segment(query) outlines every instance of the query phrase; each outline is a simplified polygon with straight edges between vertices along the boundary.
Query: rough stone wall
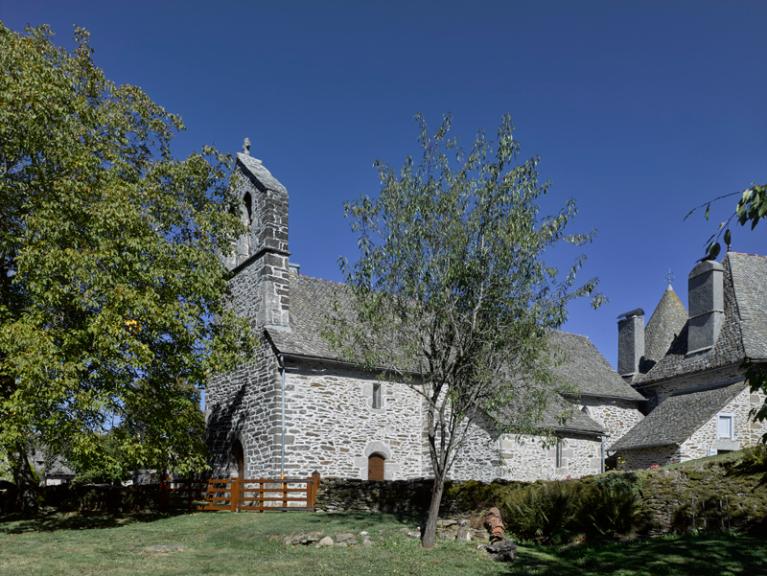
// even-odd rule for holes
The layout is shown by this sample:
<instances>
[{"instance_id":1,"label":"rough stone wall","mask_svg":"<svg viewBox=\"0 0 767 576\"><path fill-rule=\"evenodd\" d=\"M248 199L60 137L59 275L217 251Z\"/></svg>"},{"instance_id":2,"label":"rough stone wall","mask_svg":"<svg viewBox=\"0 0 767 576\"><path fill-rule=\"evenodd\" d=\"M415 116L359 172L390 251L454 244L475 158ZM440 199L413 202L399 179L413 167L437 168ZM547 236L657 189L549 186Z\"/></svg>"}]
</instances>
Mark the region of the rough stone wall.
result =
<instances>
[{"instance_id":1,"label":"rough stone wall","mask_svg":"<svg viewBox=\"0 0 767 576\"><path fill-rule=\"evenodd\" d=\"M238 177L234 179L234 194L242 203L247 194L251 199L250 222L244 222L248 228L246 234L237 241L236 253L226 261L230 268L240 267L231 280L232 305L240 316L248 318L255 327L272 326L289 327L288 208L288 195L285 189L276 190L268 189L259 184L238 162ZM242 207L244 216L247 221L246 209Z\"/></svg>"},{"instance_id":2,"label":"rough stone wall","mask_svg":"<svg viewBox=\"0 0 767 576\"><path fill-rule=\"evenodd\" d=\"M744 379L738 367L731 366L720 369L712 370L701 373L680 376L651 386L643 387L639 390L645 396L655 405L659 404L670 396L682 392L690 392L722 385L731 384Z\"/></svg>"},{"instance_id":3,"label":"rough stone wall","mask_svg":"<svg viewBox=\"0 0 767 576\"><path fill-rule=\"evenodd\" d=\"M236 473L236 463L232 458L232 446L238 439L242 446L245 458L245 477L254 477L279 474L280 407L279 402L279 367L271 347L266 343L262 343L251 360L229 373L217 375L209 380L206 401L207 441L214 475L228 475Z\"/></svg>"},{"instance_id":4,"label":"rough stone wall","mask_svg":"<svg viewBox=\"0 0 767 576\"><path fill-rule=\"evenodd\" d=\"M479 418L476 422L471 423L465 437L464 442L457 452L455 462L449 474L450 480L477 480L488 482L502 477L500 454L500 441L497 434L493 434L491 423ZM430 469L424 471L424 476L431 477L430 462L427 455L426 463Z\"/></svg>"},{"instance_id":5,"label":"rough stone wall","mask_svg":"<svg viewBox=\"0 0 767 576\"><path fill-rule=\"evenodd\" d=\"M680 454L677 446L666 446L664 447L654 447L620 451L618 460L620 469L627 470L646 469L653 465L662 465L674 463L680 461Z\"/></svg>"},{"instance_id":6,"label":"rough stone wall","mask_svg":"<svg viewBox=\"0 0 767 576\"><path fill-rule=\"evenodd\" d=\"M758 422L752 418L749 423L749 429L743 433L748 435L748 445L755 445L762 441L763 436L767 433L767 421ZM750 394L751 411L754 413L764 404L766 396L765 393L760 390Z\"/></svg>"},{"instance_id":7,"label":"rough stone wall","mask_svg":"<svg viewBox=\"0 0 767 576\"><path fill-rule=\"evenodd\" d=\"M599 473L601 469L601 442L597 439L572 435L560 438L562 454L561 466L557 467L556 449L557 439L531 435L514 435L508 434L501 437L501 471L500 478L507 480L522 481L549 480L580 477L586 475Z\"/></svg>"},{"instance_id":8,"label":"rough stone wall","mask_svg":"<svg viewBox=\"0 0 767 576\"><path fill-rule=\"evenodd\" d=\"M317 470L324 476L367 479L368 457L375 452L385 457L385 479L404 479L422 476L422 407L419 396L405 384L380 380L364 372L316 363L305 363L288 365L286 381L286 474L293 476L306 476ZM372 408L373 386L376 382L381 384L382 407Z\"/></svg>"},{"instance_id":9,"label":"rough stone wall","mask_svg":"<svg viewBox=\"0 0 767 576\"><path fill-rule=\"evenodd\" d=\"M716 454L718 450L738 450L749 445L751 438L751 424L750 420L751 400L749 390L746 388L690 436L680 447L680 460L684 461ZM734 414L734 440L719 439L717 427L719 413Z\"/></svg>"},{"instance_id":10,"label":"rough stone wall","mask_svg":"<svg viewBox=\"0 0 767 576\"><path fill-rule=\"evenodd\" d=\"M586 414L603 427L606 433L605 446L609 451L610 446L637 424L644 416L637 407L637 403L626 400L587 398L581 398L581 406L586 407Z\"/></svg>"}]
</instances>

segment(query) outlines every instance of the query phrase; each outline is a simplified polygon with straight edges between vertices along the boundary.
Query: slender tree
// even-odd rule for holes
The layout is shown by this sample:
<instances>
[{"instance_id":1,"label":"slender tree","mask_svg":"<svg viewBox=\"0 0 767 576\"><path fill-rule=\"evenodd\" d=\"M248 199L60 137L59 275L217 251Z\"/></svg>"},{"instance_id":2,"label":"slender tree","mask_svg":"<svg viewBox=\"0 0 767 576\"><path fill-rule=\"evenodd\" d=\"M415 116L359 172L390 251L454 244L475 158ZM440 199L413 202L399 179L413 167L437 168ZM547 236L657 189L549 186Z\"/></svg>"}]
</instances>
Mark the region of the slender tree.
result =
<instances>
[{"instance_id":1,"label":"slender tree","mask_svg":"<svg viewBox=\"0 0 767 576\"><path fill-rule=\"evenodd\" d=\"M135 85L114 85L94 63L86 31L75 30L76 48L71 52L54 45L45 26L18 34L0 24L0 446L20 484L34 481L26 455L32 442L66 458L77 468L103 469L117 475L134 466L172 466L182 472L204 467L199 396L208 371L228 366L251 340L244 326L225 310L226 272L215 253L228 251L241 226L231 212L226 179L228 159L209 147L180 161L171 156L171 139L183 126L180 118L164 110ZM103 450L105 432L111 431L110 451Z\"/></svg>"},{"instance_id":2,"label":"slender tree","mask_svg":"<svg viewBox=\"0 0 767 576\"><path fill-rule=\"evenodd\" d=\"M464 154L450 134L450 118L446 118L432 136L419 116L422 155L418 163L408 156L399 172L377 163L382 187L378 196L347 204L346 211L359 238L360 257L352 266L342 261L353 303L352 310L336 309L327 337L348 357L406 382L423 399L425 414L425 434L434 478L431 500L422 535L422 546L433 547L444 483L468 433L480 421L494 420L495 431L534 429L536 416L556 390L548 376L547 333L565 321L567 303L573 298L594 293L596 280L575 284L582 256L564 276L543 261L544 252L562 241L579 245L589 240L589 235L568 235L565 230L576 209L571 201L552 216L541 216L538 203L548 187L539 181L536 158L517 163L519 146L513 137L510 117L503 117L494 143L479 134L469 152Z\"/></svg>"}]
</instances>

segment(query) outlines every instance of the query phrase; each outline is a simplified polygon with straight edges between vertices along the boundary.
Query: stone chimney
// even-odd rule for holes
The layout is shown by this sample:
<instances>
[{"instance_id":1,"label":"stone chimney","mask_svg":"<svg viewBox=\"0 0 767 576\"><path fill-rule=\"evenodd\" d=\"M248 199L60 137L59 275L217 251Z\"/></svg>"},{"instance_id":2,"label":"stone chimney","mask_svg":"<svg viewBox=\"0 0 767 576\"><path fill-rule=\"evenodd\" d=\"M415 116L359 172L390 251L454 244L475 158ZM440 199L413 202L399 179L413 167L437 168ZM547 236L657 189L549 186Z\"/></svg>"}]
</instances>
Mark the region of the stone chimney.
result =
<instances>
[{"instance_id":1,"label":"stone chimney","mask_svg":"<svg viewBox=\"0 0 767 576\"><path fill-rule=\"evenodd\" d=\"M618 317L618 372L624 379L631 380L639 371L639 364L645 352L644 312L640 307L625 313Z\"/></svg>"},{"instance_id":2,"label":"stone chimney","mask_svg":"<svg viewBox=\"0 0 767 576\"><path fill-rule=\"evenodd\" d=\"M288 202L288 191L269 171L259 159L250 156L250 142L246 140L243 152L238 154L233 181L233 191L240 204L240 214L246 229L245 235L237 241L234 253L227 262L232 274L230 285L235 311L241 316L248 318L258 328L268 327L289 329L289 299Z\"/></svg>"},{"instance_id":3,"label":"stone chimney","mask_svg":"<svg viewBox=\"0 0 767 576\"><path fill-rule=\"evenodd\" d=\"M719 334L724 318L724 305L723 284L724 268L719 262L712 260L706 260L697 264L689 274L688 283L688 293L689 311L687 345L687 353L692 354L705 351L713 347Z\"/></svg>"}]
</instances>

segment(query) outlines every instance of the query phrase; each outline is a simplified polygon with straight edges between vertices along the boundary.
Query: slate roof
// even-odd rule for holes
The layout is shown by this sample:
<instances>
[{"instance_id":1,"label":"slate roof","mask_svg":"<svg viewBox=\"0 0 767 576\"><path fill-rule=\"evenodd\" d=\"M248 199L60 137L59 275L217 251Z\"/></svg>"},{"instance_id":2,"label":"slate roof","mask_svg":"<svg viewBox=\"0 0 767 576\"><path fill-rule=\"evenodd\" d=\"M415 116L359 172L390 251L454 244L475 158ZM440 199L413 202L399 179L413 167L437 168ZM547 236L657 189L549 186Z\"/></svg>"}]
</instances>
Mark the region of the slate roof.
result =
<instances>
[{"instance_id":1,"label":"slate roof","mask_svg":"<svg viewBox=\"0 0 767 576\"><path fill-rule=\"evenodd\" d=\"M286 188L271 173L263 164L261 160L244 153L237 153L237 160L267 189L287 193Z\"/></svg>"},{"instance_id":2,"label":"slate roof","mask_svg":"<svg viewBox=\"0 0 767 576\"><path fill-rule=\"evenodd\" d=\"M344 310L343 300L349 298L349 294L343 284L315 278L291 272L290 283L290 318L291 330L267 330L269 337L277 349L285 354L344 361L322 336L322 332L327 326L326 318L335 308L334 304L338 301ZM553 370L555 377L560 379L560 383L573 387L574 391L585 396L614 398L637 401L645 401L643 397L617 375L589 339L584 336L562 332L552 332L552 343L557 363ZM567 406L564 401L551 403L546 409L541 422L542 427L560 431L571 430L589 433L602 433L602 427L577 409L571 410L567 424L561 424L559 416Z\"/></svg>"},{"instance_id":3,"label":"slate roof","mask_svg":"<svg viewBox=\"0 0 767 576\"><path fill-rule=\"evenodd\" d=\"M279 351L285 353L335 360L343 360L337 351L333 349L322 335L327 326L326 318L333 312L335 303L349 298L349 293L343 284L315 278L291 272L290 279L290 307L289 312L291 331L268 330L270 338Z\"/></svg>"},{"instance_id":4,"label":"slate roof","mask_svg":"<svg viewBox=\"0 0 767 576\"><path fill-rule=\"evenodd\" d=\"M640 375L634 380L633 385L643 385L677 376L741 363L746 358L757 361L767 361L767 257L763 256L729 252L722 263L724 268L724 321L715 345L708 351L687 356L687 323L672 342L667 353L645 374Z\"/></svg>"},{"instance_id":5,"label":"slate roof","mask_svg":"<svg viewBox=\"0 0 767 576\"><path fill-rule=\"evenodd\" d=\"M750 255L739 253L729 253L728 258L735 290L735 295L745 355L752 360L767 360L767 257L759 255Z\"/></svg>"},{"instance_id":6,"label":"slate roof","mask_svg":"<svg viewBox=\"0 0 767 576\"><path fill-rule=\"evenodd\" d=\"M607 361L589 339L584 336L560 331L556 331L551 334L551 346L560 357L559 362L553 369L554 376L562 383L571 387L583 396L596 397L608 397L629 400L644 401L645 398L624 381L611 367Z\"/></svg>"},{"instance_id":7,"label":"slate roof","mask_svg":"<svg viewBox=\"0 0 767 576\"><path fill-rule=\"evenodd\" d=\"M680 334L688 318L687 310L673 288L669 285L655 309L645 329L645 354L642 362L648 364L646 372L665 355L674 339Z\"/></svg>"},{"instance_id":8,"label":"slate roof","mask_svg":"<svg viewBox=\"0 0 767 576\"><path fill-rule=\"evenodd\" d=\"M542 428L562 432L571 431L596 434L600 434L604 432L604 428L575 406L563 399L557 398L548 403L543 412L540 424Z\"/></svg>"},{"instance_id":9,"label":"slate roof","mask_svg":"<svg viewBox=\"0 0 767 576\"><path fill-rule=\"evenodd\" d=\"M745 381L718 388L672 396L661 403L641 421L630 430L611 447L612 451L679 445L687 439L746 387Z\"/></svg>"}]
</instances>

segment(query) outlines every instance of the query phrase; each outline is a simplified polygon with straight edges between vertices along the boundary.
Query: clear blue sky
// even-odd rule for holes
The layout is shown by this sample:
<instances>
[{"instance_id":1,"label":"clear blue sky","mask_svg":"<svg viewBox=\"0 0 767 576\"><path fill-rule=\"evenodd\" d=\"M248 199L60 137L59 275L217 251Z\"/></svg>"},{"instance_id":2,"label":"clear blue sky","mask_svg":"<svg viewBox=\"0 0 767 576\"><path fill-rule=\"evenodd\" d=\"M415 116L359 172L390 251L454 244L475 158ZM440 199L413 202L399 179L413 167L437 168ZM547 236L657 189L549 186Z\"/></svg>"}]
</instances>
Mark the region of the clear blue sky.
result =
<instances>
[{"instance_id":1,"label":"clear blue sky","mask_svg":"<svg viewBox=\"0 0 767 576\"><path fill-rule=\"evenodd\" d=\"M0 0L0 19L13 28L50 23L60 44L70 45L73 24L90 29L97 62L115 82L140 84L155 100L183 117L189 129L177 139L179 156L208 143L230 152L238 151L245 135L253 140L253 151L290 190L290 249L305 274L339 280L337 257L354 254L355 242L342 215L343 201L378 191L373 159L398 165L406 153L416 153L416 111L435 124L444 112L453 113L457 136L467 143L478 128L493 133L502 113L511 112L525 156L540 155L542 172L552 185L549 209L574 197L580 212L574 228L599 230L595 242L586 248L589 259L583 276L598 276L609 303L596 312L584 303L572 307L566 329L589 336L614 365L616 353L616 315L641 305L650 314L665 288L667 270L672 269L678 294L686 301L686 277L716 224L706 223L701 215L683 223L683 215L695 204L767 179L767 2L652 2L331 2L81 2ZM767 254L767 232L736 229L733 249ZM714 209L714 220L725 218L733 201Z\"/></svg>"}]
</instances>

